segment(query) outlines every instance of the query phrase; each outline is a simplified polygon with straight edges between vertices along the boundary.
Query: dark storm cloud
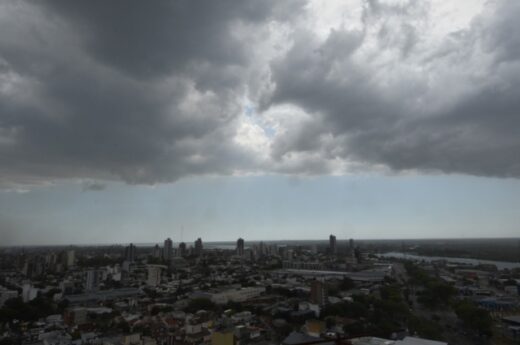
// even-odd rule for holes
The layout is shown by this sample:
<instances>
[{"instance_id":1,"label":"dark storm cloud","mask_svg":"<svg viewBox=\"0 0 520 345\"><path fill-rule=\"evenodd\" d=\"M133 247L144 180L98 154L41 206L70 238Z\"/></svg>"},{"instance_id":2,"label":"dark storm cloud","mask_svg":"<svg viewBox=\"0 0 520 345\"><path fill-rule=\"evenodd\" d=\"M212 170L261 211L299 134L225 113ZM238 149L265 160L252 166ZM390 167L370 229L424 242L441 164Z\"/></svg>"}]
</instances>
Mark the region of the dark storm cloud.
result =
<instances>
[{"instance_id":1,"label":"dark storm cloud","mask_svg":"<svg viewBox=\"0 0 520 345\"><path fill-rule=\"evenodd\" d=\"M233 37L231 25L234 21L258 23L272 17L284 16L290 7L285 8L273 1L230 1L226 0L193 2L188 0L175 1L161 0L150 3L137 0L126 1L122 0L108 2L100 0L82 2L61 1L45 1L51 16L53 12L57 12L73 25L79 32L86 50L96 58L126 73L143 78L164 77L175 71L183 70L189 65L207 62L217 66L240 65L247 63L248 59L247 53L242 42Z\"/></svg>"},{"instance_id":2,"label":"dark storm cloud","mask_svg":"<svg viewBox=\"0 0 520 345\"><path fill-rule=\"evenodd\" d=\"M0 79L2 86L0 97L0 156L2 160L0 183L30 183L58 178L87 178L120 179L133 183L150 183L175 180L180 177L192 174L228 174L251 159L231 142L235 131L237 115L242 111L240 103L244 88L242 79L249 62L246 45L233 30L236 23L254 26L266 21L281 19L299 9L297 3L289 2L282 6L275 1L161 1L146 3L141 1L35 2L10 1L3 4L4 15L0 22Z\"/></svg>"},{"instance_id":3,"label":"dark storm cloud","mask_svg":"<svg viewBox=\"0 0 520 345\"><path fill-rule=\"evenodd\" d=\"M517 43L520 31L516 18L520 15L520 7L515 1L500 1L486 5L483 14L475 19L469 28L452 34L440 45L429 51L418 51L418 44L425 43L408 25L403 25L408 14L401 11L402 5L381 7L377 1L370 1L365 10L363 29L332 31L324 41L304 31L294 33L294 45L285 57L273 63L273 81L276 86L269 104L295 103L310 113L323 114L306 125L305 130L293 130L291 136L280 137L273 143L275 158L292 152L323 151L324 147L318 138L326 134L333 136L335 144L327 150L346 160L387 167L396 171L408 170L437 171L487 176L520 177L520 102L517 91L520 85L520 52ZM369 41L378 48L373 55L365 54L362 46ZM386 55L394 56L393 61L383 61L378 65L370 62ZM400 22L391 24L391 17L399 13ZM419 4L410 1L408 11ZM370 36L369 30L376 31L377 35Z\"/></svg>"},{"instance_id":4,"label":"dark storm cloud","mask_svg":"<svg viewBox=\"0 0 520 345\"><path fill-rule=\"evenodd\" d=\"M280 172L287 174L322 174L344 172L351 168L432 171L490 176L520 176L520 106L517 94L520 78L518 18L520 7L516 2L504 0L489 3L470 26L435 39L430 36L431 6L422 1L410 1L396 5L385 1L364 1L360 27L337 26L323 37L313 29L306 1L87 1L12 1L1 3L0 16L0 186L42 183L61 178L96 180L120 179L130 183L171 182L188 175ZM268 113L286 105L304 113L293 118L288 113L272 116ZM248 117L243 114L250 102L257 112Z\"/></svg>"}]
</instances>

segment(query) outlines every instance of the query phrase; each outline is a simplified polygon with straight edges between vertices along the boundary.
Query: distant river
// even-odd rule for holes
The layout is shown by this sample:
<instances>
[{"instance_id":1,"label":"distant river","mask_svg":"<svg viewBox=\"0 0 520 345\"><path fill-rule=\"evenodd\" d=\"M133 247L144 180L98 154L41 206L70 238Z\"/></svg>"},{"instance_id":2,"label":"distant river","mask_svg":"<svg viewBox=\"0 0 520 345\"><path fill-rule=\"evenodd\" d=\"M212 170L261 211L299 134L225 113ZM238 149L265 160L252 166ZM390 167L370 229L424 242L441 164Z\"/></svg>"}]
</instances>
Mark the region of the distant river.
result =
<instances>
[{"instance_id":1,"label":"distant river","mask_svg":"<svg viewBox=\"0 0 520 345\"><path fill-rule=\"evenodd\" d=\"M227 243L208 242L204 243L204 248L207 249L217 249L228 250L232 250L236 249L236 243Z\"/></svg>"},{"instance_id":2,"label":"distant river","mask_svg":"<svg viewBox=\"0 0 520 345\"><path fill-rule=\"evenodd\" d=\"M428 262L439 260L445 260L451 263L457 263L473 265L475 266L481 264L491 264L495 265L499 270L508 269L520 268L520 262L506 262L502 261L482 260L466 258L447 257L429 256L423 256L405 253L399 252L390 252L386 253L377 255L383 257L404 259L421 260Z\"/></svg>"}]
</instances>

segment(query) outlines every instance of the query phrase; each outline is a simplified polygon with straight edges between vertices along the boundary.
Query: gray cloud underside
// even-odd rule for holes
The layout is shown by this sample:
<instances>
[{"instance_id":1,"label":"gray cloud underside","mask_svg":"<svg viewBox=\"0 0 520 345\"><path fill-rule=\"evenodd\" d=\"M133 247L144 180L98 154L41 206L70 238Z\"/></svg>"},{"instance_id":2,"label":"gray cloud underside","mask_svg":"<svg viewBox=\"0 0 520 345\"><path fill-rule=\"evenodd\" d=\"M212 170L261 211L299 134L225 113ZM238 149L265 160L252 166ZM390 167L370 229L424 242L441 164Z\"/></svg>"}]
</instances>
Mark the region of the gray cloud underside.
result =
<instances>
[{"instance_id":1,"label":"gray cloud underside","mask_svg":"<svg viewBox=\"0 0 520 345\"><path fill-rule=\"evenodd\" d=\"M512 24L520 11L520 5L511 1L500 1L486 8L489 12L474 20L469 30L454 33L430 56L422 59L424 42L406 26L396 27L391 34L381 26L378 44L380 53L390 49L396 50L402 64L413 68L402 68L398 79L383 74L392 66L384 65L377 69L366 69L367 65L355 57L367 34L362 31L333 31L324 42L317 42L307 33L296 33L294 46L284 58L273 63L275 89L269 103L289 102L323 115L292 138L282 138L274 144L278 156L299 150L308 151L321 149L320 140L312 142L312 126L319 128L318 135L331 134L339 145L328 148L341 157L374 164L382 164L394 170L420 170L504 177L520 177L520 101L518 94L520 71L518 26ZM368 6L367 15L373 18L374 7ZM384 16L392 16L387 8Z\"/></svg>"},{"instance_id":2,"label":"gray cloud underside","mask_svg":"<svg viewBox=\"0 0 520 345\"><path fill-rule=\"evenodd\" d=\"M432 45L410 18L428 19L428 8L412 0L406 5L385 5L378 1L366 1L361 29L334 29L324 40L298 22L307 15L304 1L221 1L110 1L73 2L69 1L9 1L2 4L0 31L0 185L27 184L63 178L120 179L130 183L169 182L188 175L278 172L295 174L330 173L334 168L331 162L344 161L363 168L382 167L396 171L411 170L507 177L520 177L520 100L518 93L520 74L520 34L516 23L520 10L518 2L502 0L486 5L482 14L474 19L469 28L451 33L440 42ZM309 117L279 131L270 137L265 158L234 140L243 117L245 96L256 105L259 117L280 105L293 105ZM289 31L279 55L269 57L260 42L269 39L267 27L277 23ZM373 53L365 53L368 43L376 47Z\"/></svg>"}]
</instances>

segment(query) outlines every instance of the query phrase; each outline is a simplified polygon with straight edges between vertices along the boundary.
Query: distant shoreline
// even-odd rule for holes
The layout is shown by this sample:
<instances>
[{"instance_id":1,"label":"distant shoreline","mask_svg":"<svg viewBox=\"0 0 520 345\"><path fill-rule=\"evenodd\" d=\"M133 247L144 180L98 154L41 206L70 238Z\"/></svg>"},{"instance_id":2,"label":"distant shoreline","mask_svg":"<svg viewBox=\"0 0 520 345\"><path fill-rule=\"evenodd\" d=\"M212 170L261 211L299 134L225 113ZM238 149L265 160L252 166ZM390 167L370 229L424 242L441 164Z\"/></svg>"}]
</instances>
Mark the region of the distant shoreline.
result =
<instances>
[{"instance_id":1,"label":"distant shoreline","mask_svg":"<svg viewBox=\"0 0 520 345\"><path fill-rule=\"evenodd\" d=\"M446 262L462 264L467 264L475 266L485 264L495 265L499 270L508 269L513 269L520 268L520 262L503 261L495 260L488 260L472 258L447 257L441 256L427 256L408 253L396 252L387 252L389 253L378 254L378 257L387 258L407 259L418 260L423 260L427 262L445 260Z\"/></svg>"},{"instance_id":2,"label":"distant shoreline","mask_svg":"<svg viewBox=\"0 0 520 345\"><path fill-rule=\"evenodd\" d=\"M520 245L520 237L478 237L474 238L413 238L391 239L363 239L353 238L356 243L369 244L406 244L436 242L490 242L502 242L514 246ZM125 246L131 243L137 246L148 247L152 247L157 244L162 245L163 240L155 242L125 242L103 243L82 243L60 244L28 244L0 245L0 249L11 248L48 248L71 247L98 247ZM329 239L296 239L274 240L249 240L245 238L246 243L255 244L262 242L268 244L285 244L298 245L327 244ZM212 246L223 245L233 245L237 242L235 240L221 241L203 241L204 245ZM338 238L337 243L347 243L350 238ZM192 241L183 241L186 243L191 243L195 241L195 237ZM174 245L182 242L173 240Z\"/></svg>"}]
</instances>

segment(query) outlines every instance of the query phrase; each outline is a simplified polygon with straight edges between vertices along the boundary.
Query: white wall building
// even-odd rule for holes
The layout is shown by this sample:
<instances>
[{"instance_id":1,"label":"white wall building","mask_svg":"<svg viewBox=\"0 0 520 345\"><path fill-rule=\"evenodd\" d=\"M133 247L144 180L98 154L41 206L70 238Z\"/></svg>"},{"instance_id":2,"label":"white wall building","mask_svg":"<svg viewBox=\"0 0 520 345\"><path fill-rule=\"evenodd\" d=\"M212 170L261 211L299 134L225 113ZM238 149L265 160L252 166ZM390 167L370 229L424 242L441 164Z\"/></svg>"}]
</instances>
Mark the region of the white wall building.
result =
<instances>
[{"instance_id":1,"label":"white wall building","mask_svg":"<svg viewBox=\"0 0 520 345\"><path fill-rule=\"evenodd\" d=\"M22 288L22 298L24 303L26 303L36 298L38 294L39 290L40 289L35 288L30 284L29 283L25 283Z\"/></svg>"},{"instance_id":2,"label":"white wall building","mask_svg":"<svg viewBox=\"0 0 520 345\"><path fill-rule=\"evenodd\" d=\"M88 270L86 273L85 290L90 291L97 290L102 279L102 271L98 270Z\"/></svg>"},{"instance_id":3,"label":"white wall building","mask_svg":"<svg viewBox=\"0 0 520 345\"><path fill-rule=\"evenodd\" d=\"M147 281L147 285L152 286L156 286L160 285L161 281L161 275L162 269L166 267L165 266L159 265L149 265L147 266L148 272Z\"/></svg>"},{"instance_id":4,"label":"white wall building","mask_svg":"<svg viewBox=\"0 0 520 345\"><path fill-rule=\"evenodd\" d=\"M73 250L68 250L66 254L66 263L69 268L74 266L75 262L75 251Z\"/></svg>"}]
</instances>

